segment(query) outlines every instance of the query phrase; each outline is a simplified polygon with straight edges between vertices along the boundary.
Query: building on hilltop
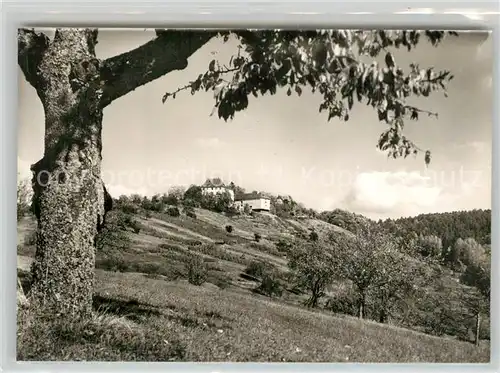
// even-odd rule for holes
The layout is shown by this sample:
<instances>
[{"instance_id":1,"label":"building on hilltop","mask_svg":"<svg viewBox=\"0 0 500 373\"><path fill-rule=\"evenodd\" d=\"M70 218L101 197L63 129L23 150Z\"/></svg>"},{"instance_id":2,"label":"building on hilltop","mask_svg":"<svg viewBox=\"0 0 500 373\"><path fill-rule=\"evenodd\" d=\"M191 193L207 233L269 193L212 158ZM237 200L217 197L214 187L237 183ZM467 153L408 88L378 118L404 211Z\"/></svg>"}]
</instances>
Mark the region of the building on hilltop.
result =
<instances>
[{"instance_id":1,"label":"building on hilltop","mask_svg":"<svg viewBox=\"0 0 500 373\"><path fill-rule=\"evenodd\" d=\"M213 195L222 194L227 192L230 196L231 200L233 201L235 200L235 196L234 192L230 187L225 185L220 179L214 179L212 180L208 179L201 187L202 195L213 194Z\"/></svg>"},{"instance_id":2,"label":"building on hilltop","mask_svg":"<svg viewBox=\"0 0 500 373\"><path fill-rule=\"evenodd\" d=\"M250 207L252 211L270 211L271 206L271 202L270 198L259 193L247 193L236 196L234 206L238 210L243 211L246 204Z\"/></svg>"}]
</instances>

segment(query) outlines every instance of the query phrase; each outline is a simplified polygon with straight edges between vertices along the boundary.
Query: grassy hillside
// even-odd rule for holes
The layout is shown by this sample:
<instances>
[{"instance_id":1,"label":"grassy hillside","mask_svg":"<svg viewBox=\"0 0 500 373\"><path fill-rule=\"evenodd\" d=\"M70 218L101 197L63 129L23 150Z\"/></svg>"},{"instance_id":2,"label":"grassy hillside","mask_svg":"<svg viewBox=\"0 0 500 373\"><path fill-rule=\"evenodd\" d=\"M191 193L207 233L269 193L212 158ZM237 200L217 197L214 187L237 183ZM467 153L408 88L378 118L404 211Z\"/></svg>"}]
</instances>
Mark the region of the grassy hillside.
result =
<instances>
[{"instance_id":1,"label":"grassy hillside","mask_svg":"<svg viewBox=\"0 0 500 373\"><path fill-rule=\"evenodd\" d=\"M286 286L287 254L276 245L281 241L306 240L312 229L322 238L330 231L352 234L342 228L324 221L312 219L282 219L270 214L231 217L196 208L196 219L184 216L175 217L153 212L148 217L135 215L140 227L139 233L126 232L132 244L125 248L97 252L95 299L96 319L84 325L47 325L45 330L30 330L29 315L21 313L19 318L18 345L20 359L111 360L228 361L419 362L489 362L489 343L485 342L479 347L450 338L441 338L389 325L383 325L321 310L307 310L301 304L306 296L287 289L279 299L269 298L251 291L258 285L256 280L243 274L247 266L255 260L275 265L282 275ZM34 242L31 236L35 226L33 219L27 216L18 225L18 265L22 278L26 277L30 259L34 254ZM191 253L199 253L208 269L207 282L199 287L186 282L186 264ZM229 225L234 228L230 234L224 228ZM258 243L255 239L255 233L261 236Z\"/></svg>"}]
</instances>

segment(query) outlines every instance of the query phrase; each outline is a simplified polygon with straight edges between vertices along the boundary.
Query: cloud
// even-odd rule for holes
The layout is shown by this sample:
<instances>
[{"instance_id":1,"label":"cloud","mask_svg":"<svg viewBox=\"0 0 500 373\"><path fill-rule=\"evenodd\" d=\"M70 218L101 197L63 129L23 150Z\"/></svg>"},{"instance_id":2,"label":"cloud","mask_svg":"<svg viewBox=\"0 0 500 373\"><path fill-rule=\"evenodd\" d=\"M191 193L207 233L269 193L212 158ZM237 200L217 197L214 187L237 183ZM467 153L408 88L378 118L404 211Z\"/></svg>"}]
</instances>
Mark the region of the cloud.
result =
<instances>
[{"instance_id":1,"label":"cloud","mask_svg":"<svg viewBox=\"0 0 500 373\"><path fill-rule=\"evenodd\" d=\"M224 144L222 141L215 137L211 137L213 138L199 138L195 140L195 144L200 147L205 148L214 149L222 147Z\"/></svg>"},{"instance_id":2,"label":"cloud","mask_svg":"<svg viewBox=\"0 0 500 373\"><path fill-rule=\"evenodd\" d=\"M369 172L358 174L351 188L342 204L344 208L371 216L400 216L417 214L434 208L440 196L441 188L433 184L431 178L423 175L417 172L406 172Z\"/></svg>"}]
</instances>

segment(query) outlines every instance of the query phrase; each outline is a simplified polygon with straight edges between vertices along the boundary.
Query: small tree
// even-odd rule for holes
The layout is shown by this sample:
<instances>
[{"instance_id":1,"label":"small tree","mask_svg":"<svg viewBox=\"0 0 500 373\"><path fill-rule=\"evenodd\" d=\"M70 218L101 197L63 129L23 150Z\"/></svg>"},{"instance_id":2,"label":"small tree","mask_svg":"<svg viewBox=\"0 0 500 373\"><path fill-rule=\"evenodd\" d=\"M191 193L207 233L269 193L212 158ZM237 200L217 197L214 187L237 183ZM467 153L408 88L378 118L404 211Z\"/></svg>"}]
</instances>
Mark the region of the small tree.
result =
<instances>
[{"instance_id":1,"label":"small tree","mask_svg":"<svg viewBox=\"0 0 500 373\"><path fill-rule=\"evenodd\" d=\"M183 207L183 211L185 215L191 218L196 219L197 217L194 208L188 204L184 204ZM186 202L185 200L184 202Z\"/></svg>"},{"instance_id":2,"label":"small tree","mask_svg":"<svg viewBox=\"0 0 500 373\"><path fill-rule=\"evenodd\" d=\"M375 309L378 313L378 321L381 323L386 323L393 309L399 304L407 301L416 294L418 282L422 274L419 270L419 265L417 261L412 261L407 257L393 249L393 247L386 247L380 251L376 257L378 271L372 284L369 288L369 294L373 297Z\"/></svg>"},{"instance_id":3,"label":"small tree","mask_svg":"<svg viewBox=\"0 0 500 373\"><path fill-rule=\"evenodd\" d=\"M120 210L112 210L107 216L105 223L103 227L96 237L96 241L95 243L97 251L103 251L109 249L124 249L130 246L131 241L126 232L128 227L133 224L131 220L127 219L128 216Z\"/></svg>"},{"instance_id":4,"label":"small tree","mask_svg":"<svg viewBox=\"0 0 500 373\"><path fill-rule=\"evenodd\" d=\"M177 201L179 203L184 197L185 191L186 193L186 188L182 186L172 186L168 191L168 197L172 198L172 199Z\"/></svg>"},{"instance_id":5,"label":"small tree","mask_svg":"<svg viewBox=\"0 0 500 373\"><path fill-rule=\"evenodd\" d=\"M272 265L266 262L256 260L252 261L251 261L245 269L244 272L249 275L256 278L261 279L262 279L265 274L270 272L274 269Z\"/></svg>"},{"instance_id":6,"label":"small tree","mask_svg":"<svg viewBox=\"0 0 500 373\"><path fill-rule=\"evenodd\" d=\"M202 257L196 254L193 254L188 257L186 264L187 274L189 283L194 285L199 286L206 282L208 273L208 267L204 261Z\"/></svg>"},{"instance_id":7,"label":"small tree","mask_svg":"<svg viewBox=\"0 0 500 373\"><path fill-rule=\"evenodd\" d=\"M167 209L167 214L173 217L178 217L180 216L180 212L178 208L179 207L171 207Z\"/></svg>"},{"instance_id":8,"label":"small tree","mask_svg":"<svg viewBox=\"0 0 500 373\"><path fill-rule=\"evenodd\" d=\"M254 233L254 239L257 243L258 242L261 240L261 235L258 233Z\"/></svg>"},{"instance_id":9,"label":"small tree","mask_svg":"<svg viewBox=\"0 0 500 373\"><path fill-rule=\"evenodd\" d=\"M281 283L274 272L269 273L265 273L263 277L259 286L254 290L257 292L271 298L276 297L281 297L283 293L283 287Z\"/></svg>"},{"instance_id":10,"label":"small tree","mask_svg":"<svg viewBox=\"0 0 500 373\"><path fill-rule=\"evenodd\" d=\"M193 208L194 207L200 207L202 203L203 197L202 191L201 187L194 185L193 185L188 188L184 194L183 199L185 200L189 200Z\"/></svg>"},{"instance_id":11,"label":"small tree","mask_svg":"<svg viewBox=\"0 0 500 373\"><path fill-rule=\"evenodd\" d=\"M441 238L433 235L423 236L425 235L420 235L418 238L416 243L417 249L422 256L428 258L435 258L439 257L442 253L443 246Z\"/></svg>"},{"instance_id":12,"label":"small tree","mask_svg":"<svg viewBox=\"0 0 500 373\"><path fill-rule=\"evenodd\" d=\"M226 224L225 229L227 233L232 233L233 229L233 226L231 225L227 225Z\"/></svg>"},{"instance_id":13,"label":"small tree","mask_svg":"<svg viewBox=\"0 0 500 373\"><path fill-rule=\"evenodd\" d=\"M245 202L243 211L245 215L250 215L252 213L252 209L250 205L246 203Z\"/></svg>"},{"instance_id":14,"label":"small tree","mask_svg":"<svg viewBox=\"0 0 500 373\"><path fill-rule=\"evenodd\" d=\"M314 230L309 234L309 239L314 242L317 241L318 241L319 237L318 233Z\"/></svg>"},{"instance_id":15,"label":"small tree","mask_svg":"<svg viewBox=\"0 0 500 373\"><path fill-rule=\"evenodd\" d=\"M470 286L476 288L478 292L476 297L472 301L472 305L476 315L475 345L479 344L480 335L479 335L481 324L481 313L488 313L491 288L491 262L490 258L484 250L483 253L477 252L471 253L468 258L468 264L464 272L461 277L461 281Z\"/></svg>"},{"instance_id":16,"label":"small tree","mask_svg":"<svg viewBox=\"0 0 500 373\"><path fill-rule=\"evenodd\" d=\"M18 180L17 191L17 221L21 220L31 209L31 199L33 194L31 184L28 179Z\"/></svg>"},{"instance_id":17,"label":"small tree","mask_svg":"<svg viewBox=\"0 0 500 373\"><path fill-rule=\"evenodd\" d=\"M359 297L358 310L358 315L360 319L364 318L365 311L369 289L380 279L379 271L381 270L380 253L389 250L394 250L392 243L386 235L377 230L373 226L363 225L358 230L359 234L349 237L344 234L335 233L330 235L330 242L334 247L336 265L340 268L342 277L351 281L354 285Z\"/></svg>"},{"instance_id":18,"label":"small tree","mask_svg":"<svg viewBox=\"0 0 500 373\"><path fill-rule=\"evenodd\" d=\"M288 256L289 260L288 265L295 274L298 287L306 289L311 293L310 298L304 303L308 307L314 308L318 306L319 299L325 295L325 289L333 281L336 271L331 251L325 246L317 244L305 244L304 246L295 248L289 252Z\"/></svg>"}]
</instances>

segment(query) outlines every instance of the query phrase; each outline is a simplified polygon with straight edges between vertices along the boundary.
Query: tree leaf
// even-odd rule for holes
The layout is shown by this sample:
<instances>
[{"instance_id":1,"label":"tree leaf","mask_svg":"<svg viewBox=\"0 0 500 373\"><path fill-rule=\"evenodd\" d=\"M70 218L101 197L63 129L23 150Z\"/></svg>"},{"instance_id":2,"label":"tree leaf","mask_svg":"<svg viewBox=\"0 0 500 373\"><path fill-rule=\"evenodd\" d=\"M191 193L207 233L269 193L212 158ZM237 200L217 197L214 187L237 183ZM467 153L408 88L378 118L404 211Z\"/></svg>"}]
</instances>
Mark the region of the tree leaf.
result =
<instances>
[{"instance_id":1,"label":"tree leaf","mask_svg":"<svg viewBox=\"0 0 500 373\"><path fill-rule=\"evenodd\" d=\"M211 71L211 72L215 71L215 65L216 61L214 60L212 60L209 65L209 71Z\"/></svg>"},{"instance_id":2,"label":"tree leaf","mask_svg":"<svg viewBox=\"0 0 500 373\"><path fill-rule=\"evenodd\" d=\"M427 167L430 163L431 159L431 153L428 149L425 153L425 163Z\"/></svg>"},{"instance_id":3,"label":"tree leaf","mask_svg":"<svg viewBox=\"0 0 500 373\"><path fill-rule=\"evenodd\" d=\"M393 55L389 52L388 51L385 57L385 62L388 68L393 68L395 65L395 61Z\"/></svg>"},{"instance_id":4,"label":"tree leaf","mask_svg":"<svg viewBox=\"0 0 500 373\"><path fill-rule=\"evenodd\" d=\"M349 110L351 110L353 106L354 101L352 92L351 95L348 96L348 104Z\"/></svg>"}]
</instances>

